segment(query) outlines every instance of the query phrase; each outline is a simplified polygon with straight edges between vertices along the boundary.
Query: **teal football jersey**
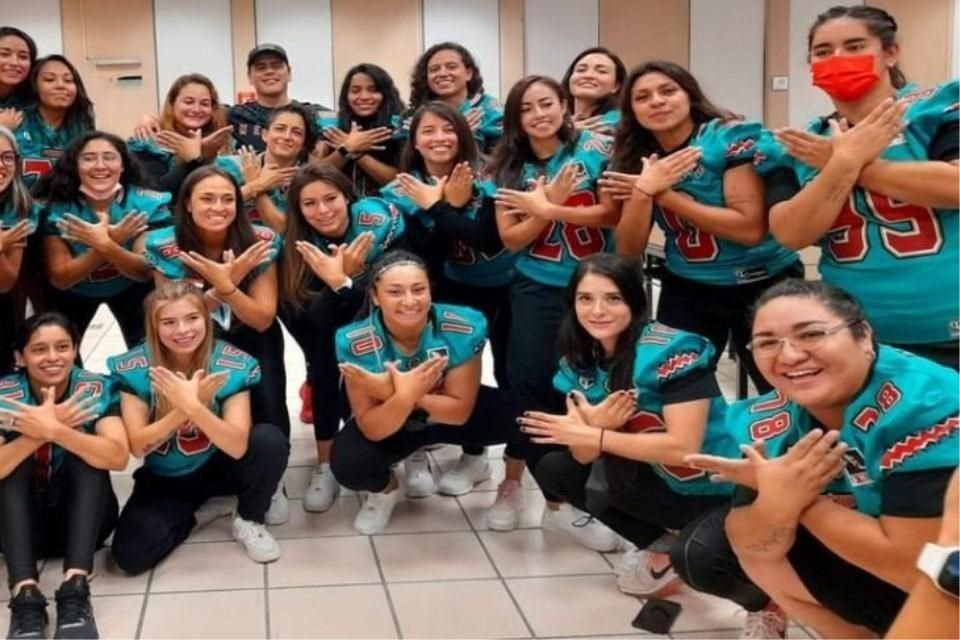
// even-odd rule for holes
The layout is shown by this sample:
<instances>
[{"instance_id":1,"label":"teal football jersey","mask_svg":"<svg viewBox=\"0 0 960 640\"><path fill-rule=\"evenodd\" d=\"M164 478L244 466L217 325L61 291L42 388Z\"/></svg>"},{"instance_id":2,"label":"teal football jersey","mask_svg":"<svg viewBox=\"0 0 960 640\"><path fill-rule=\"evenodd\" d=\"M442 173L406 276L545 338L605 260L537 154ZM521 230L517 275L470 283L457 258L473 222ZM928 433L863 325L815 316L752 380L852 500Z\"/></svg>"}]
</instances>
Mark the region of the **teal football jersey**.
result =
<instances>
[{"instance_id":1,"label":"teal football jersey","mask_svg":"<svg viewBox=\"0 0 960 640\"><path fill-rule=\"evenodd\" d=\"M128 150L134 154L143 154L157 158L164 162L168 168L173 168L176 163L176 155L170 151L158 145L153 138L147 138L143 139L135 137L131 137L127 141Z\"/></svg>"},{"instance_id":2,"label":"teal football jersey","mask_svg":"<svg viewBox=\"0 0 960 640\"><path fill-rule=\"evenodd\" d=\"M86 433L94 433L96 422L105 415L116 411L119 400L116 391L108 377L73 366L70 372L67 390L62 399L64 400L79 392L81 398L91 401L90 410L93 418L81 427ZM0 379L0 409L17 410L8 401L14 401L34 406L40 404L34 395L25 371L20 371ZM63 461L64 451L60 446L52 443L46 443L35 452L41 477L49 479L50 475L58 471ZM0 438L9 441L20 436L19 432L3 430L0 426Z\"/></svg>"},{"instance_id":3,"label":"teal football jersey","mask_svg":"<svg viewBox=\"0 0 960 640\"><path fill-rule=\"evenodd\" d=\"M357 200L350 205L348 226L344 238L338 242L349 244L363 233L370 232L374 237L372 246L365 259L366 268L370 266L400 238L405 231L404 217L396 206L384 199L375 197L368 197ZM328 253L328 246L332 241L312 231L311 243Z\"/></svg>"},{"instance_id":4,"label":"teal football jersey","mask_svg":"<svg viewBox=\"0 0 960 640\"><path fill-rule=\"evenodd\" d=\"M144 465L152 472L161 476L180 476L194 472L210 459L218 449L193 422L185 421L170 438L144 457ZM226 381L216 393L209 409L215 414L222 417L223 403L232 396L260 383L261 373L257 360L245 352L219 339L214 344L207 371L211 373L227 372ZM156 401L149 378L149 370L153 361L147 346L143 344L125 353L108 358L107 364L111 377L119 391L134 395L146 403L150 409L151 420L160 419L154 415Z\"/></svg>"},{"instance_id":5,"label":"teal football jersey","mask_svg":"<svg viewBox=\"0 0 960 640\"><path fill-rule=\"evenodd\" d=\"M7 199L0 207L0 226L4 229L8 229L19 223L22 219L15 213L11 202ZM37 231L42 211L42 205L37 202L32 202L27 213L28 229L28 233L32 234Z\"/></svg>"},{"instance_id":6,"label":"teal football jersey","mask_svg":"<svg viewBox=\"0 0 960 640\"><path fill-rule=\"evenodd\" d=\"M242 188L245 183L240 156L236 155L217 156L214 162L215 166L224 170L232 176ZM267 194L270 200L280 213L285 214L287 209L287 188L283 187L279 187L269 191ZM260 215L257 209L255 201L247 201L245 204L247 215L251 221L260 221ZM262 164L262 153L260 157Z\"/></svg>"},{"instance_id":7,"label":"teal football jersey","mask_svg":"<svg viewBox=\"0 0 960 640\"><path fill-rule=\"evenodd\" d=\"M503 134L503 105L494 97L484 93L478 93L464 101L459 107L459 112L466 117L471 111L480 110L480 125L472 131L479 150L482 154L489 154L499 141ZM402 126L394 135L404 140L409 138L410 125L412 121L412 114L403 121Z\"/></svg>"},{"instance_id":8,"label":"teal football jersey","mask_svg":"<svg viewBox=\"0 0 960 640\"><path fill-rule=\"evenodd\" d=\"M901 344L939 343L954 340L960 335L960 274L957 267L960 256L960 218L957 207L935 209L900 202L858 186L853 189L833 225L817 244L823 249L818 268L823 279L855 295L863 306L880 342ZM908 126L879 156L892 162L920 162L929 160L929 145L942 125L957 125L960 94L957 80L932 88L905 87L898 94L898 100L909 104L904 119ZM801 187L812 181L819 171L789 156L770 134L762 138L755 161L762 176L782 167L792 171ZM830 130L823 119L818 119L807 128L818 135L830 136Z\"/></svg>"},{"instance_id":9,"label":"teal football jersey","mask_svg":"<svg viewBox=\"0 0 960 640\"><path fill-rule=\"evenodd\" d=\"M126 216L141 213L146 215L148 224L152 229L172 224L172 217L168 206L172 197L167 193L154 191L138 187L132 187L121 191L109 209L109 220L111 224L117 223ZM118 294L133 285L134 281L126 277L111 263L104 263L98 267L85 278L71 288L70 292L87 297L108 297ZM44 230L45 235L61 237L57 223L69 213L89 223L98 223L98 218L86 200L78 202L53 202L49 204ZM65 240L73 256L85 254L90 249L86 245L70 240ZM133 251L134 238L124 243L124 248Z\"/></svg>"},{"instance_id":10,"label":"teal football jersey","mask_svg":"<svg viewBox=\"0 0 960 640\"><path fill-rule=\"evenodd\" d=\"M600 135L614 137L621 120L622 115L620 109L611 109L600 115L600 120L598 126L591 130Z\"/></svg>"},{"instance_id":11,"label":"teal football jersey","mask_svg":"<svg viewBox=\"0 0 960 640\"><path fill-rule=\"evenodd\" d=\"M730 286L762 280L779 274L797 261L797 255L783 247L768 233L761 243L751 248L710 234L694 226L672 211L657 204L654 208L654 218L666 235L665 248L666 269L678 276L711 285ZM762 130L758 122L746 121L724 122L718 118L699 126L688 145L701 149L702 156L697 166L672 188L687 195L703 205L725 207L724 175L728 168L752 162L757 138Z\"/></svg>"},{"instance_id":12,"label":"teal football jersey","mask_svg":"<svg viewBox=\"0 0 960 640\"><path fill-rule=\"evenodd\" d=\"M32 188L39 178L49 172L71 141L85 132L84 130L75 130L62 127L58 129L50 127L41 117L37 108L30 108L23 111L23 121L14 133L19 148L22 167L23 179L28 188Z\"/></svg>"},{"instance_id":13,"label":"teal football jersey","mask_svg":"<svg viewBox=\"0 0 960 640\"><path fill-rule=\"evenodd\" d=\"M926 359L882 344L873 368L866 384L845 409L839 439L850 447L845 455L845 468L842 478L828 486L827 493L851 494L856 510L871 516L882 514L883 483L894 474L919 471L956 468L960 462L958 428L960 424L960 377L957 372ZM819 424L807 411L777 392L731 405L729 412L731 429L741 443L764 440L768 457L780 456L801 437Z\"/></svg>"},{"instance_id":14,"label":"teal football jersey","mask_svg":"<svg viewBox=\"0 0 960 640\"><path fill-rule=\"evenodd\" d=\"M636 411L623 430L636 433L666 431L663 416L664 387L691 375L712 374L715 349L710 341L698 335L675 329L657 322L650 322L644 328L636 345L632 377L633 388L637 393ZM607 371L601 369L588 372L575 371L566 360L562 360L554 380L554 388L565 394L578 389L593 404L600 402L611 393ZM729 495L732 491L732 487L711 482L704 471L681 466L654 464L653 468L675 492L687 495ZM728 457L737 455L738 443L728 431L725 417L726 403L720 395L710 399L710 407L701 452Z\"/></svg>"}]
</instances>

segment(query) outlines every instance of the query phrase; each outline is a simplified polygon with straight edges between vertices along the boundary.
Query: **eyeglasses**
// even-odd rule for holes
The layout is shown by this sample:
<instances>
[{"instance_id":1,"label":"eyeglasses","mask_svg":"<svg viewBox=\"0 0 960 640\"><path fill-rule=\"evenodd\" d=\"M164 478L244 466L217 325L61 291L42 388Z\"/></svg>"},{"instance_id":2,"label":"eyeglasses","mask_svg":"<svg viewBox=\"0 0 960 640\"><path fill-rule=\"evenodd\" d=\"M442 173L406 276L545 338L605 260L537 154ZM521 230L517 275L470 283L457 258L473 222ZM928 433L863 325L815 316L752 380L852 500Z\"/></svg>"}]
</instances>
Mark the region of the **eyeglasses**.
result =
<instances>
[{"instance_id":1,"label":"eyeglasses","mask_svg":"<svg viewBox=\"0 0 960 640\"><path fill-rule=\"evenodd\" d=\"M12 167L16 165L17 157L14 152L5 152L0 155L0 163L9 167Z\"/></svg>"},{"instance_id":2,"label":"eyeglasses","mask_svg":"<svg viewBox=\"0 0 960 640\"><path fill-rule=\"evenodd\" d=\"M826 338L852 326L859 324L861 320L847 322L833 328L807 327L796 331L785 337L772 337L766 336L754 338L747 344L747 348L751 350L756 357L767 359L777 356L781 351L784 344L788 342L793 349L807 351L814 350L820 346Z\"/></svg>"},{"instance_id":3,"label":"eyeglasses","mask_svg":"<svg viewBox=\"0 0 960 640\"><path fill-rule=\"evenodd\" d=\"M119 154L111 152L99 153L86 153L81 155L78 160L78 165L91 166L96 165L98 161L105 165L114 165L122 163L122 159Z\"/></svg>"}]
</instances>

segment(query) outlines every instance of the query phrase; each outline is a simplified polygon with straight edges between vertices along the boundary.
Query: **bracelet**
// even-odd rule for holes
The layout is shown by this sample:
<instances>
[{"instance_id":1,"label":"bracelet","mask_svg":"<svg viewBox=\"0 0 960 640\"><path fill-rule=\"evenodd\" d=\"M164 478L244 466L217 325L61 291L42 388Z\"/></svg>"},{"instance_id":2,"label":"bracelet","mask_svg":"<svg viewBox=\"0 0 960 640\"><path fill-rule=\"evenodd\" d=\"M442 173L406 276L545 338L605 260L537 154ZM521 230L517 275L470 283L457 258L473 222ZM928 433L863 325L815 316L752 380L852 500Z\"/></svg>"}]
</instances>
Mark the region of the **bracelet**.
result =
<instances>
[{"instance_id":1,"label":"bracelet","mask_svg":"<svg viewBox=\"0 0 960 640\"><path fill-rule=\"evenodd\" d=\"M641 194L651 199L654 199L654 195L647 192L634 185L633 188L635 190Z\"/></svg>"},{"instance_id":2,"label":"bracelet","mask_svg":"<svg viewBox=\"0 0 960 640\"><path fill-rule=\"evenodd\" d=\"M603 444L605 429L600 429L600 436L598 449L599 453L603 453Z\"/></svg>"}]
</instances>

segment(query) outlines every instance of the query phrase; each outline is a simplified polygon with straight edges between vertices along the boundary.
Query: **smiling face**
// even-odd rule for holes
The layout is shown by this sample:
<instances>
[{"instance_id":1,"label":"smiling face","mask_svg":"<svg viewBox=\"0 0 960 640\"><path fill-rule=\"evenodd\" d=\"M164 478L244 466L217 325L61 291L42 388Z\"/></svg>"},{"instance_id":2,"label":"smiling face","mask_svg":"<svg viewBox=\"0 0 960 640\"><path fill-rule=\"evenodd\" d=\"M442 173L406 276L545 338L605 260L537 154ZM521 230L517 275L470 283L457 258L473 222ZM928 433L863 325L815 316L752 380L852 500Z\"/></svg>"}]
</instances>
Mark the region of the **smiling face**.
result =
<instances>
[{"instance_id":1,"label":"smiling face","mask_svg":"<svg viewBox=\"0 0 960 640\"><path fill-rule=\"evenodd\" d=\"M66 110L72 105L77 95L77 88L74 76L70 69L60 61L52 60L45 63L38 69L37 78L37 91L38 99L42 105L48 108L58 110Z\"/></svg>"},{"instance_id":2,"label":"smiling face","mask_svg":"<svg viewBox=\"0 0 960 640\"><path fill-rule=\"evenodd\" d=\"M339 239L345 236L349 223L347 199L337 187L321 180L317 180L308 184L301 189L299 197L299 204L303 217L311 227L324 237L334 239Z\"/></svg>"},{"instance_id":3,"label":"smiling face","mask_svg":"<svg viewBox=\"0 0 960 640\"><path fill-rule=\"evenodd\" d=\"M575 311L578 322L588 334L603 346L608 356L613 353L619 336L629 327L632 321L632 313L621 292L613 280L605 276L587 272L577 285L575 296Z\"/></svg>"},{"instance_id":4,"label":"smiling face","mask_svg":"<svg viewBox=\"0 0 960 640\"><path fill-rule=\"evenodd\" d=\"M186 131L203 128L210 122L213 111L213 101L210 91L205 85L197 83L189 83L182 87L173 103L173 118L178 127Z\"/></svg>"},{"instance_id":5,"label":"smiling face","mask_svg":"<svg viewBox=\"0 0 960 640\"><path fill-rule=\"evenodd\" d=\"M205 315L208 311L197 307L189 298L182 298L160 305L154 312L155 324L160 344L176 356L187 358L193 354L202 344L206 336L207 325Z\"/></svg>"},{"instance_id":6,"label":"smiling face","mask_svg":"<svg viewBox=\"0 0 960 640\"><path fill-rule=\"evenodd\" d=\"M26 79L30 71L30 51L26 42L15 35L9 35L0 38L0 87L11 90L17 86Z\"/></svg>"},{"instance_id":7,"label":"smiling face","mask_svg":"<svg viewBox=\"0 0 960 640\"><path fill-rule=\"evenodd\" d=\"M689 96L676 81L661 72L651 72L641 76L635 80L631 89L631 103L634 116L641 126L651 131L668 131L684 125L691 120L691 108Z\"/></svg>"},{"instance_id":8,"label":"smiling face","mask_svg":"<svg viewBox=\"0 0 960 640\"><path fill-rule=\"evenodd\" d=\"M379 277L372 294L372 300L382 311L383 321L389 333L396 334L406 334L418 332L425 327L432 300L427 272L416 264L399 264L389 268Z\"/></svg>"},{"instance_id":9,"label":"smiling face","mask_svg":"<svg viewBox=\"0 0 960 640\"><path fill-rule=\"evenodd\" d=\"M300 115L292 112L284 112L277 115L268 127L263 132L263 138L266 144L267 151L275 158L281 160L293 160L302 152L305 143L307 126Z\"/></svg>"},{"instance_id":10,"label":"smiling face","mask_svg":"<svg viewBox=\"0 0 960 640\"><path fill-rule=\"evenodd\" d=\"M118 150L106 139L99 138L91 140L85 144L78 156L78 161L77 165L81 186L92 193L107 193L116 188L124 169L122 156Z\"/></svg>"},{"instance_id":11,"label":"smiling face","mask_svg":"<svg viewBox=\"0 0 960 640\"><path fill-rule=\"evenodd\" d=\"M463 59L457 51L448 49L442 49L434 54L427 63L427 84L430 91L439 99L443 99L458 96L467 97L467 85L473 77L473 72L465 66Z\"/></svg>"},{"instance_id":12,"label":"smiling face","mask_svg":"<svg viewBox=\"0 0 960 640\"><path fill-rule=\"evenodd\" d=\"M225 232L236 218L237 210L236 188L231 181L221 175L211 175L197 182L190 193L186 208L197 228L212 233Z\"/></svg>"},{"instance_id":13,"label":"smiling face","mask_svg":"<svg viewBox=\"0 0 960 640\"><path fill-rule=\"evenodd\" d=\"M871 33L863 21L848 16L829 20L817 28L812 37L809 55L811 63L822 61L834 56L874 55L874 72L882 79L889 79L888 68L896 64L898 56L898 48L894 46L884 51L881 39Z\"/></svg>"},{"instance_id":14,"label":"smiling face","mask_svg":"<svg viewBox=\"0 0 960 640\"><path fill-rule=\"evenodd\" d=\"M15 176L17 164L17 157L14 151L12 143L6 137L0 136L0 194L3 194L11 184Z\"/></svg>"},{"instance_id":15,"label":"smiling face","mask_svg":"<svg viewBox=\"0 0 960 640\"><path fill-rule=\"evenodd\" d=\"M566 109L559 95L549 86L540 82L534 82L523 93L520 110L520 118L522 130L529 138L537 140L548 140L556 137L563 125Z\"/></svg>"},{"instance_id":16,"label":"smiling face","mask_svg":"<svg viewBox=\"0 0 960 640\"><path fill-rule=\"evenodd\" d=\"M619 91L619 86L616 80L616 68L612 59L603 53L596 52L587 55L578 60L570 76L569 83L567 89L573 97L594 102L598 102Z\"/></svg>"},{"instance_id":17,"label":"smiling face","mask_svg":"<svg viewBox=\"0 0 960 640\"><path fill-rule=\"evenodd\" d=\"M59 387L68 381L70 371L77 354L76 347L69 333L57 324L45 324L35 330L21 352L18 352L18 360L26 370L29 378L35 388L43 388L51 386Z\"/></svg>"},{"instance_id":18,"label":"smiling face","mask_svg":"<svg viewBox=\"0 0 960 640\"><path fill-rule=\"evenodd\" d=\"M258 96L274 97L286 92L291 76L290 68L284 60L278 56L269 54L262 54L255 59L248 71L248 77Z\"/></svg>"},{"instance_id":19,"label":"smiling face","mask_svg":"<svg viewBox=\"0 0 960 640\"><path fill-rule=\"evenodd\" d=\"M384 96L377 87L373 79L367 74L358 72L351 77L348 89L348 104L352 112L359 117L370 117L376 114L384 100Z\"/></svg>"},{"instance_id":20,"label":"smiling face","mask_svg":"<svg viewBox=\"0 0 960 640\"><path fill-rule=\"evenodd\" d=\"M459 142L454 124L432 112L425 112L419 122L413 134L414 138L414 148L419 152L426 162L439 165L454 162L459 152Z\"/></svg>"}]
</instances>

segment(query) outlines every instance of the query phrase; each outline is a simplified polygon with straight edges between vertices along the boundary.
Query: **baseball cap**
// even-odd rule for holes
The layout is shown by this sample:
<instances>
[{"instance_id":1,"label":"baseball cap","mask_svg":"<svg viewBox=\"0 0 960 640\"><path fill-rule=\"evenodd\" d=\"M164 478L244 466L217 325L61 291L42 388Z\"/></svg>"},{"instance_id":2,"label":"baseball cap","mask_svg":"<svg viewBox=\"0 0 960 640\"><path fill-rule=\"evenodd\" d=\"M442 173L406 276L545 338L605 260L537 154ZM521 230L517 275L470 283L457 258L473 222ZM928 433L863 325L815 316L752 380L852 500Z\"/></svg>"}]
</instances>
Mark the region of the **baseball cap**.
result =
<instances>
[{"instance_id":1,"label":"baseball cap","mask_svg":"<svg viewBox=\"0 0 960 640\"><path fill-rule=\"evenodd\" d=\"M286 51L280 45L272 43L262 43L251 50L248 55L247 60L247 65L248 69L252 66L259 57L265 55L272 55L281 58L289 67L289 60Z\"/></svg>"}]
</instances>

